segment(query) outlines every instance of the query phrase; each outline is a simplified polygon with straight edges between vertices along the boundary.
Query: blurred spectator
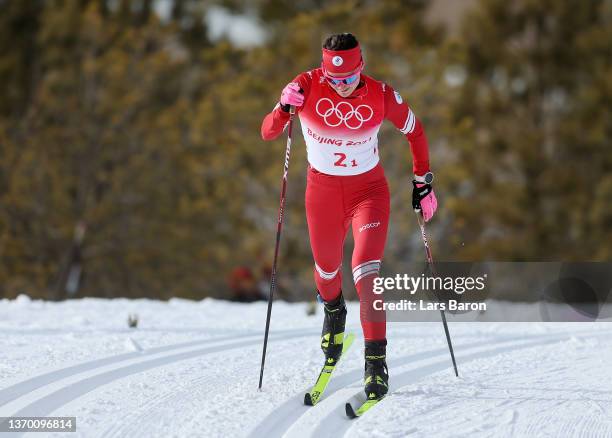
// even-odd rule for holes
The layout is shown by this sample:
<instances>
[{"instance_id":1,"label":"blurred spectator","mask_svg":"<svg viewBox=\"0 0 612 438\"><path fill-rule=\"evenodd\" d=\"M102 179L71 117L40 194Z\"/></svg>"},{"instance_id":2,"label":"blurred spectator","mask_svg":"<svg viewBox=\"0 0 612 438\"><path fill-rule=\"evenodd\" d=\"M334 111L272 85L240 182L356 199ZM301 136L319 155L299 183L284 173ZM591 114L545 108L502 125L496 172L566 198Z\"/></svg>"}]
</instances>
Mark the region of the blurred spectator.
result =
<instances>
[{"instance_id":1,"label":"blurred spectator","mask_svg":"<svg viewBox=\"0 0 612 438\"><path fill-rule=\"evenodd\" d=\"M255 277L250 268L242 266L234 268L229 277L229 284L232 294L231 300L238 302L252 302L265 299L265 298L260 291Z\"/></svg>"}]
</instances>

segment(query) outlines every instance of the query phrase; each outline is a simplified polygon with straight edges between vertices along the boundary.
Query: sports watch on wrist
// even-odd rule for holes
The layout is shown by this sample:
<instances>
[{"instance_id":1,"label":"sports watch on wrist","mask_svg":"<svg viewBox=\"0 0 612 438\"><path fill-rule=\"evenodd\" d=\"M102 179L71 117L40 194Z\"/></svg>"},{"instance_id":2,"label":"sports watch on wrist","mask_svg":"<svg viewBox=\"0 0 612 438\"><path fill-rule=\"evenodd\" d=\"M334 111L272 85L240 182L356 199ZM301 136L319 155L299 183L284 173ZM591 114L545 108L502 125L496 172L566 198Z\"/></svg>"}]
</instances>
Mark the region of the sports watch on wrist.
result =
<instances>
[{"instance_id":1,"label":"sports watch on wrist","mask_svg":"<svg viewBox=\"0 0 612 438\"><path fill-rule=\"evenodd\" d=\"M429 171L422 176L415 175L415 181L419 183L431 184L432 183L434 178L434 174Z\"/></svg>"}]
</instances>

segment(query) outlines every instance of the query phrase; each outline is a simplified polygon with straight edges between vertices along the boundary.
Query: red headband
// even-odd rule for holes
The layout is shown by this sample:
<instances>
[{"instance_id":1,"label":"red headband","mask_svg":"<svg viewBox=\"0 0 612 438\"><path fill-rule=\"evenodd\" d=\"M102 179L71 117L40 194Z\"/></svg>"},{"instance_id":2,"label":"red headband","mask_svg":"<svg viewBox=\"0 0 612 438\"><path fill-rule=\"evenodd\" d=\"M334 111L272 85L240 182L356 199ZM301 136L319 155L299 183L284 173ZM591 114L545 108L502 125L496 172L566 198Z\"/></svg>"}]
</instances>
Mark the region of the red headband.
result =
<instances>
[{"instance_id":1,"label":"red headband","mask_svg":"<svg viewBox=\"0 0 612 438\"><path fill-rule=\"evenodd\" d=\"M325 73L330 73L336 75L340 74L350 73L362 66L363 62L359 43L357 46L351 49L334 51L323 48L323 56L322 67Z\"/></svg>"}]
</instances>

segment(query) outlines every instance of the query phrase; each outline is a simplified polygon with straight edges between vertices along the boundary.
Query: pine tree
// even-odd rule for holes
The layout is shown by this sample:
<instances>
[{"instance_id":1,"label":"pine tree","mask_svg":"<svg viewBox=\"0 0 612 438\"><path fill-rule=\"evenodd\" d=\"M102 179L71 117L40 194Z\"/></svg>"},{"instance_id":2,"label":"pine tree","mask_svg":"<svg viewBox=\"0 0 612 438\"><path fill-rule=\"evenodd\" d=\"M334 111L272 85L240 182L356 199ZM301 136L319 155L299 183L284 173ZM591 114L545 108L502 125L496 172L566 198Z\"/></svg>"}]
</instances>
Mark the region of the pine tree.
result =
<instances>
[{"instance_id":1,"label":"pine tree","mask_svg":"<svg viewBox=\"0 0 612 438\"><path fill-rule=\"evenodd\" d=\"M610 1L517 1L485 0L465 23L458 49L462 54L466 80L452 106L450 143L456 148L457 157L453 183L457 190L446 205L454 216L448 241L458 245L447 250L460 257L476 260L484 258L515 260L605 259L610 257L611 219L609 206L612 163L608 142L611 130L609 81L612 55L610 45L612 10ZM465 247L459 247L458 242L465 242Z\"/></svg>"}]
</instances>

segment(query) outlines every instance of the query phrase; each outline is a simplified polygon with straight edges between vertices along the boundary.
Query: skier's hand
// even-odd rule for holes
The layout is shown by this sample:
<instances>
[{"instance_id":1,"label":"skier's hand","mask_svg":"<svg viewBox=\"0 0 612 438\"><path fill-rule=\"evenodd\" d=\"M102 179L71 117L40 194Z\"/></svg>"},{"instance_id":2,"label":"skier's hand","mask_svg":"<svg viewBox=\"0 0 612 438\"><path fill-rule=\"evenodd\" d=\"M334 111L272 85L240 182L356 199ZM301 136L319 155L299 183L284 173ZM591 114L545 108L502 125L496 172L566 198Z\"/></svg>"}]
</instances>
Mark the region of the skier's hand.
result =
<instances>
[{"instance_id":1,"label":"skier's hand","mask_svg":"<svg viewBox=\"0 0 612 438\"><path fill-rule=\"evenodd\" d=\"M297 108L302 106L304 101L304 95L301 93L301 89L298 83L290 82L283 90L280 99L280 103L284 111L289 112L289 106L293 106Z\"/></svg>"},{"instance_id":2,"label":"skier's hand","mask_svg":"<svg viewBox=\"0 0 612 438\"><path fill-rule=\"evenodd\" d=\"M412 203L415 211L421 211L425 222L429 221L433 216L437 208L437 200L431 184L420 183L413 179L413 198Z\"/></svg>"}]
</instances>

